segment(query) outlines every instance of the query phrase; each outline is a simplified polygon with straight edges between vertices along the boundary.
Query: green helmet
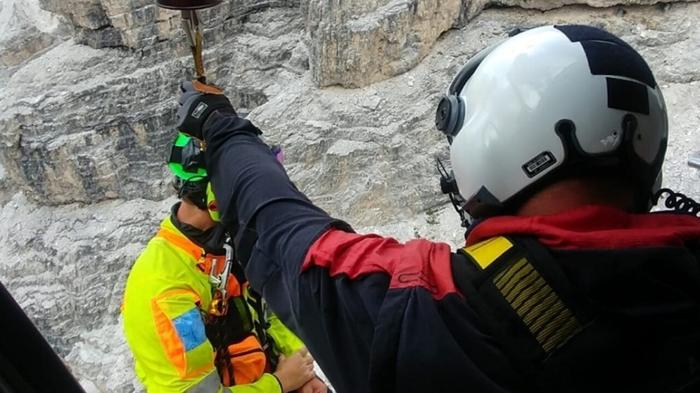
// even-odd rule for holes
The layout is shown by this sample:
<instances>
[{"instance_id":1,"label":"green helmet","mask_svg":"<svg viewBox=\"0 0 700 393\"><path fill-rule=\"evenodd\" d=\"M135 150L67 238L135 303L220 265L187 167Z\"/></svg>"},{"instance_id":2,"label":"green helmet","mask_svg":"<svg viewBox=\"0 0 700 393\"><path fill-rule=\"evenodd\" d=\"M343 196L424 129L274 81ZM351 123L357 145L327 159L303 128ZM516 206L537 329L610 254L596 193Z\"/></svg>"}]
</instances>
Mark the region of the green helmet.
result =
<instances>
[{"instance_id":1,"label":"green helmet","mask_svg":"<svg viewBox=\"0 0 700 393\"><path fill-rule=\"evenodd\" d=\"M186 198L203 210L207 210L207 185L209 182L204 157L204 150L201 142L190 136L180 132L173 143L168 161L168 167L175 176L173 185L177 192L180 199Z\"/></svg>"},{"instance_id":2,"label":"green helmet","mask_svg":"<svg viewBox=\"0 0 700 393\"><path fill-rule=\"evenodd\" d=\"M172 145L170 156L168 161L168 165L172 173L177 177L183 180L197 180L194 178L207 178L207 173L204 158L204 150L200 141L184 133L179 133Z\"/></svg>"}]
</instances>

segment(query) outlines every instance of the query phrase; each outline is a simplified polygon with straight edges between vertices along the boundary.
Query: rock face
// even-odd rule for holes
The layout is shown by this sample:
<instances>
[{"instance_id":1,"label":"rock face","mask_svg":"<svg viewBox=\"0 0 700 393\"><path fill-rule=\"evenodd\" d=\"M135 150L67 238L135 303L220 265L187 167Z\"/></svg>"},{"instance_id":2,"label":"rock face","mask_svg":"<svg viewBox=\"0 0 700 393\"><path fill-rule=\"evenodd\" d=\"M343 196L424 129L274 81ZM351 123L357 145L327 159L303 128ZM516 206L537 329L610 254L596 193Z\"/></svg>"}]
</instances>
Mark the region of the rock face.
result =
<instances>
[{"instance_id":1,"label":"rock face","mask_svg":"<svg viewBox=\"0 0 700 393\"><path fill-rule=\"evenodd\" d=\"M19 194L3 206L0 216L7 225L0 234L1 251L7 256L0 264L0 278L38 327L47 337L59 354L66 356L76 377L95 381L107 392L127 392L134 390L132 366L126 347L118 326L118 318L124 284L132 261L155 230L170 204L170 200L155 202L141 200L109 202L83 207L72 205L56 208L34 205ZM87 353L82 348L91 348Z\"/></svg>"},{"instance_id":2,"label":"rock face","mask_svg":"<svg viewBox=\"0 0 700 393\"><path fill-rule=\"evenodd\" d=\"M0 151L9 187L27 190L29 195L45 204L59 204L77 202L94 202L108 199L144 197L162 199L170 190L163 166L167 145L172 139L173 97L178 81L186 78L191 61L184 43L162 42L139 54L121 49L97 50L67 40L14 72L0 94L0 105L7 109L0 116L2 141ZM212 30L206 65L211 76L230 92L231 99L242 110L260 105L292 79L298 79L308 68L302 45L302 25L296 11L280 8L265 14L250 15L244 25L234 19ZM230 36L231 40L217 43L215 38Z\"/></svg>"},{"instance_id":3,"label":"rock face","mask_svg":"<svg viewBox=\"0 0 700 393\"><path fill-rule=\"evenodd\" d=\"M50 13L41 9L36 1L6 0L0 4L0 66L9 68L20 64L32 56L50 46L59 39L62 34L61 26L57 17Z\"/></svg>"},{"instance_id":4,"label":"rock face","mask_svg":"<svg viewBox=\"0 0 700 393\"><path fill-rule=\"evenodd\" d=\"M412 68L425 57L439 36L453 27L461 27L484 9L492 7L513 7L542 10L550 10L573 4L584 4L594 7L609 7L621 5L646 5L670 3L674 0L475 0L366 0L344 1L337 0L325 1L302 0L302 11L305 16L311 54L312 75L317 85L322 86L339 85L345 87L362 87L402 73Z\"/></svg>"},{"instance_id":5,"label":"rock face","mask_svg":"<svg viewBox=\"0 0 700 393\"><path fill-rule=\"evenodd\" d=\"M239 18L252 12L272 6L299 7L304 17L308 39L313 80L320 86L340 85L346 87L361 87L405 72L413 67L427 55L439 36L451 28L462 26L484 9L494 6L549 10L573 4L585 4L595 7L608 7L633 4L646 5L670 3L674 0L497 0L354 0L350 1L280 0L227 0L214 9L201 12L203 20L210 25L221 25L226 20ZM146 50L161 42L180 36L178 12L158 8L153 0L128 1L124 0L40 0L43 8L64 16L76 30L76 41L94 48L123 47L139 51Z\"/></svg>"},{"instance_id":6,"label":"rock face","mask_svg":"<svg viewBox=\"0 0 700 393\"><path fill-rule=\"evenodd\" d=\"M569 2L506 1L480 2L363 0L308 2L224 2L221 13L206 12L206 67L212 80L223 86L234 103L264 130L267 140L285 145L288 171L299 187L327 211L354 224L358 228L410 239L417 236L445 240L457 247L463 241L457 218L440 193L433 158L447 155L447 142L434 130L433 117L438 98L464 62L481 48L505 37L510 30L552 23L582 23L599 25L621 36L642 52L661 83L670 112L671 133L665 173L666 184L700 200L700 173L685 165L689 152L699 150L700 49L699 3L682 3L660 6L618 6L622 1L588 1L589 6L567 6L544 12L519 8L561 5ZM0 230L0 278L91 392L128 392L141 390L132 373L130 356L120 333L118 313L125 278L134 260L174 200L170 197L169 177L163 165L167 146L172 139L177 81L186 77L192 64L175 14L157 10L147 1L40 1L57 15L42 14L75 29L76 39L68 39L59 22L50 33L39 29L33 12L12 20L12 29L0 30L0 56L15 56L0 71L0 217L4 224ZM48 40L25 54L3 51L15 32L26 31ZM466 11L499 4L512 8L495 8L465 16ZM318 88L319 84L362 86L353 90L336 87ZM0 9L0 22L9 8L6 0ZM21 8L13 8L12 15L20 15Z\"/></svg>"},{"instance_id":7,"label":"rock face","mask_svg":"<svg viewBox=\"0 0 700 393\"><path fill-rule=\"evenodd\" d=\"M44 8L65 17L75 29L77 34L76 41L90 46L94 48L121 47L138 50L143 50L163 41L181 37L179 12L160 8L156 4L156 0L39 0ZM210 26L226 25L225 20L241 18L253 12L270 7L290 7L298 5L298 0L257 1L253 0L225 0L214 9L198 11L204 23ZM206 38L216 38L214 34Z\"/></svg>"},{"instance_id":8,"label":"rock face","mask_svg":"<svg viewBox=\"0 0 700 393\"><path fill-rule=\"evenodd\" d=\"M310 36L311 60L314 79L319 86L339 85L350 87L360 87L405 72L417 64L428 52L438 37L454 25L459 17L462 4L460 0L429 0L339 1L312 1L305 1L307 26Z\"/></svg>"}]
</instances>

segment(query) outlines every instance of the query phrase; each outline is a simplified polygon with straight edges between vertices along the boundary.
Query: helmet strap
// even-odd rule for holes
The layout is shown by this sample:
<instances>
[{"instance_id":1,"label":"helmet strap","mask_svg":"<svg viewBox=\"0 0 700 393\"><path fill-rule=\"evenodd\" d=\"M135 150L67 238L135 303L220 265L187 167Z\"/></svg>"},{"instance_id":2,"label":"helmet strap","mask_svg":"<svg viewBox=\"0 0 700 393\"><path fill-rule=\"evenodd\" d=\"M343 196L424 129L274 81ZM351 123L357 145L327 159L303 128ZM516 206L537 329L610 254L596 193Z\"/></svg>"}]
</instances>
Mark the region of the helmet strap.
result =
<instances>
[{"instance_id":1,"label":"helmet strap","mask_svg":"<svg viewBox=\"0 0 700 393\"><path fill-rule=\"evenodd\" d=\"M207 204L206 185L207 183L206 178L199 178L196 180L179 180L179 184L174 185L177 191L177 195L179 199L187 199L202 210L208 210Z\"/></svg>"},{"instance_id":2,"label":"helmet strap","mask_svg":"<svg viewBox=\"0 0 700 393\"><path fill-rule=\"evenodd\" d=\"M466 228L470 226L470 219L465 209L466 202L459 192L454 174L448 171L442 161L438 158L436 158L436 166L440 176L440 183L443 194L447 194L453 206L459 215L460 216L461 226Z\"/></svg>"}]
</instances>

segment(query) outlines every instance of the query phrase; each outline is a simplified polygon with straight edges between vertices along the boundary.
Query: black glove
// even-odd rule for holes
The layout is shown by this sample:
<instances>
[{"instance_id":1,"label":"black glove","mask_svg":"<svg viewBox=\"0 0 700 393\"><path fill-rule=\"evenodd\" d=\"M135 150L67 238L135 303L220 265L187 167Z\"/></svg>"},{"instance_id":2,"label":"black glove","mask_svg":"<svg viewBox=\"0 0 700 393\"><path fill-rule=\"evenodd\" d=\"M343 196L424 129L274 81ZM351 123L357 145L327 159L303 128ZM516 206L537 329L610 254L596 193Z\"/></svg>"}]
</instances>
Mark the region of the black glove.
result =
<instances>
[{"instance_id":1,"label":"black glove","mask_svg":"<svg viewBox=\"0 0 700 393\"><path fill-rule=\"evenodd\" d=\"M185 81L180 83L180 89L182 93L178 101L180 106L177 112L177 119L176 128L180 131L202 140L203 126L210 115L215 111L237 115L228 99L223 95L223 91L217 87L211 85L207 85L198 81Z\"/></svg>"}]
</instances>

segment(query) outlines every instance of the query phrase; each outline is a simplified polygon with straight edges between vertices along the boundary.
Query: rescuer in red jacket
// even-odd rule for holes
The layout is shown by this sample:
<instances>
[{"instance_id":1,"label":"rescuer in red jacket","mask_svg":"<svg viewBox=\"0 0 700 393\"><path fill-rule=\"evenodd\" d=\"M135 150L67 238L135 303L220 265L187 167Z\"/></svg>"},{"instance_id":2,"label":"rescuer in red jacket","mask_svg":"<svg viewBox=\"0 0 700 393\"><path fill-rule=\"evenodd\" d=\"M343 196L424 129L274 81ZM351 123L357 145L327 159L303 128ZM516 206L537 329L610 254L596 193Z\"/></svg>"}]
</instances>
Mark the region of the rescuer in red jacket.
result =
<instances>
[{"instance_id":1,"label":"rescuer in red jacket","mask_svg":"<svg viewBox=\"0 0 700 393\"><path fill-rule=\"evenodd\" d=\"M392 392L688 392L700 390L700 224L698 204L680 194L668 192L667 206L676 208L674 212L648 213L659 189L668 135L667 112L660 88L644 59L624 41L597 28L569 25L540 27L521 33L475 55L456 76L437 109L436 127L448 136L453 174L443 171L443 186L465 221L471 216L465 248L453 252L447 244L418 239L403 244L391 238L358 234L311 203L291 182L252 123L237 116L227 99L217 89L197 83L184 83L177 128L207 142L206 160L223 219L234 238L252 286L261 292L275 313L303 339L339 393Z\"/></svg>"}]
</instances>

